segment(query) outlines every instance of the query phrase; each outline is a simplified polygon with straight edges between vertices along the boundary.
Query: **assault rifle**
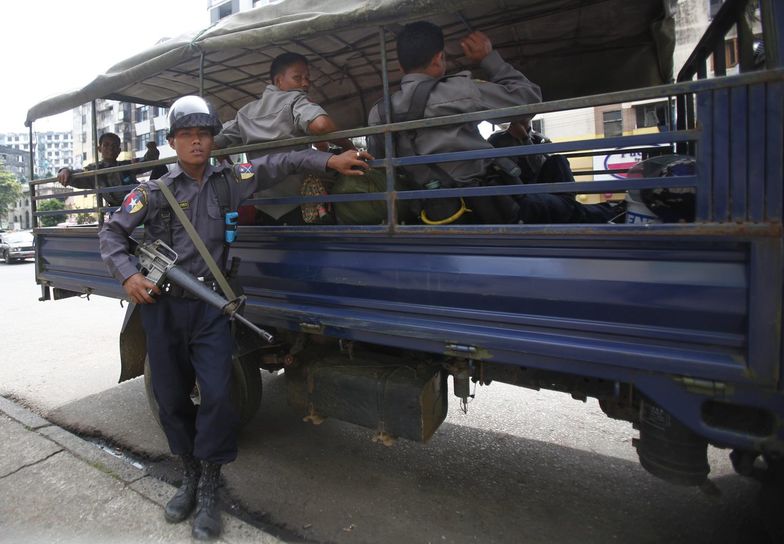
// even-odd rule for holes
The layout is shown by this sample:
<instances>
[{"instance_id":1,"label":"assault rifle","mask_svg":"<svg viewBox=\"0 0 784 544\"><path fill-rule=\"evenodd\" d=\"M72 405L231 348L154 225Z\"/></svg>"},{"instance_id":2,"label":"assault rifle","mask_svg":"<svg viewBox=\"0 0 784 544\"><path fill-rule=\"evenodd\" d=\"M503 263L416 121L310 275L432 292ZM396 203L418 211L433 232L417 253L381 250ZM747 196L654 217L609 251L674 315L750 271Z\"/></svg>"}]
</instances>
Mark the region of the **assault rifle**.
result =
<instances>
[{"instance_id":1,"label":"assault rifle","mask_svg":"<svg viewBox=\"0 0 784 544\"><path fill-rule=\"evenodd\" d=\"M160 288L168 281L178 286L195 297L219 309L231 319L237 320L270 343L274 342L274 337L268 332L258 327L239 313L247 298L243 294L230 301L225 298L176 264L178 256L174 250L160 240L156 240L151 243L141 243L131 238L131 248L139 260L141 270L145 277Z\"/></svg>"}]
</instances>

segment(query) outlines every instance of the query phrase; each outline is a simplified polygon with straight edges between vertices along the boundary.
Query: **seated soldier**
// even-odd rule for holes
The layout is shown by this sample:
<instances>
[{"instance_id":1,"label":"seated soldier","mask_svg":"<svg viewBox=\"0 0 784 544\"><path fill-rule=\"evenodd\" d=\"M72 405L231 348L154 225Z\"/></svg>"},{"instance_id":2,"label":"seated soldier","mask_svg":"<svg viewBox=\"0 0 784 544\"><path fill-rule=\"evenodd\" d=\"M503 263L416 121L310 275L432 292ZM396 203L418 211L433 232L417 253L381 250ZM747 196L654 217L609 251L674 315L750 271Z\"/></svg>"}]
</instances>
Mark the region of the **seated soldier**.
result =
<instances>
[{"instance_id":1,"label":"seated soldier","mask_svg":"<svg viewBox=\"0 0 784 544\"><path fill-rule=\"evenodd\" d=\"M307 93L310 87L310 74L307 59L298 53L284 53L273 60L270 70L271 84L266 86L261 98L246 105L237 112L235 119L225 123L220 133L215 138L215 148L222 148L304 136L325 134L337 130L336 126L325 110L307 98ZM297 205L257 205L256 224L269 225L304 224L302 211ZM295 174L272 187L256 194L253 198L297 196L301 194L304 178L303 174ZM345 139L334 142L345 150L355 149L350 140ZM249 161L267 154L269 150L248 152ZM326 151L327 142L321 142L315 147ZM305 144L287 149L306 149L311 146ZM275 152L285 151L279 148Z\"/></svg>"},{"instance_id":2,"label":"seated soldier","mask_svg":"<svg viewBox=\"0 0 784 544\"><path fill-rule=\"evenodd\" d=\"M560 155L553 155L542 153L526 155L513 158L521 170L520 177L523 183L541 183L574 182L575 178L566 158ZM489 136L488 141L495 147L508 147L546 143L552 143L545 136L532 129L530 117L522 120L510 122L505 130L497 131Z\"/></svg>"},{"instance_id":3,"label":"seated soldier","mask_svg":"<svg viewBox=\"0 0 784 544\"><path fill-rule=\"evenodd\" d=\"M160 156L160 152L155 141L150 141L146 143L147 151L144 156L143 161L149 161L158 160ZM157 179L168 173L168 167L165 165L157 165L151 169L149 178L152 180Z\"/></svg>"},{"instance_id":4,"label":"seated soldier","mask_svg":"<svg viewBox=\"0 0 784 544\"><path fill-rule=\"evenodd\" d=\"M117 134L108 132L100 135L98 150L102 158L98 163L87 165L84 170L72 170L68 168L63 168L58 171L58 181L64 186L69 186L82 189L91 189L95 187L93 177L86 177L72 180L72 174L80 173L84 171L89 171L128 165L138 161L117 161L121 148L121 140ZM108 206L119 206L122 202L125 195L130 188L138 184L136 175L144 172L149 169L137 169L98 175L98 189L121 186L129 186L127 190L101 194ZM142 161L157 160L158 155L154 155L148 143L148 150L144 156Z\"/></svg>"},{"instance_id":5,"label":"seated soldier","mask_svg":"<svg viewBox=\"0 0 784 544\"><path fill-rule=\"evenodd\" d=\"M417 118L418 111L415 97L426 96L420 117L429 118L541 102L540 88L503 60L484 33L472 32L459 43L466 58L478 63L491 80L487 82L476 82L467 70L447 77L443 34L440 28L427 21L407 24L397 38L398 59L404 74L400 90L391 96L393 121L402 117ZM527 223L606 222L616 215L604 205L585 206L576 202L568 195L535 194L522 196L470 197L463 199L431 199L424 201L424 209L420 216L423 222L430 224L446 224L454 221L497 224L522 222ZM423 166L407 167L406 172L416 186L422 188L472 187L499 184L521 183L518 170L512 161L478 159ZM493 148L481 135L476 121L459 125L436 127L408 131L397 138L398 156L420 155ZM369 125L385 123L385 115L378 103L370 112ZM376 156L381 156L376 138L369 151ZM416 91L423 85L428 92Z\"/></svg>"}]
</instances>

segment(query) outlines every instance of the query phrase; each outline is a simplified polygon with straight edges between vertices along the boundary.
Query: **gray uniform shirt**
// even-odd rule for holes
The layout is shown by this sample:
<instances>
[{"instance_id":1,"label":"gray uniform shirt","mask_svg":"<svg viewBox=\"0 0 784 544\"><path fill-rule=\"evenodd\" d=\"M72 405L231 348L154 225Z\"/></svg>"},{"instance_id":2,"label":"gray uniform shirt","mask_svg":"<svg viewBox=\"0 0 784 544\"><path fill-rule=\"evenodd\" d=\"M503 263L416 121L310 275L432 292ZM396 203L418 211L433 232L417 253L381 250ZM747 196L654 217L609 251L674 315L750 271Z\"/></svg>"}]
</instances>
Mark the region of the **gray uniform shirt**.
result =
<instances>
[{"instance_id":1,"label":"gray uniform shirt","mask_svg":"<svg viewBox=\"0 0 784 544\"><path fill-rule=\"evenodd\" d=\"M267 85L260 99L246 105L238 111L235 119L224 124L222 131L215 139L216 146L221 148L304 136L308 135L307 129L309 124L318 117L328 113L320 106L310 101L304 91L282 91L274 85ZM300 189L303 178L302 174L295 174L281 181L274 187L255 194L256 198L296 196L300 194ZM297 207L294 203L285 205L262 205L258 208L276 219ZM249 159L253 159L265 155L268 151L248 152ZM303 145L294 149L306 149L311 146Z\"/></svg>"},{"instance_id":2,"label":"gray uniform shirt","mask_svg":"<svg viewBox=\"0 0 784 544\"><path fill-rule=\"evenodd\" d=\"M541 89L502 59L496 51L492 51L480 64L490 78L489 82L474 81L469 70L447 77L434 87L428 98L424 116L428 118L541 102ZM410 138L405 134L397 138L397 156L425 155L439 153L493 148L478 131L478 123L472 122L465 124L416 130L415 150L412 146ZM484 177L490 160L476 160L445 163L438 164L457 184L468 184ZM427 74L409 73L401 79L401 89L391 97L393 111L400 113L409 110L414 90L418 82L431 78ZM429 171L424 168L408 168L409 172L420 185L428 181ZM369 125L377 125L386 121L380 119L377 104L369 113Z\"/></svg>"},{"instance_id":3,"label":"gray uniform shirt","mask_svg":"<svg viewBox=\"0 0 784 544\"><path fill-rule=\"evenodd\" d=\"M108 193L103 193L103 197L106 203L110 206L119 206L122 202L127 190L138 183L135 175L142 172L144 170L130 170L121 172L115 172L107 174L99 174L97 177L97 188L99 189L126 185L125 191L121 191ZM113 164L109 164L102 160L96 164L90 164L86 166L84 170L72 170L71 173L76 174L86 171L90 171L127 165L132 164L131 161L119 161ZM74 188L87 189L91 189L95 188L94 177L77 178L73 178L69 181L69 185Z\"/></svg>"},{"instance_id":4,"label":"gray uniform shirt","mask_svg":"<svg viewBox=\"0 0 784 544\"><path fill-rule=\"evenodd\" d=\"M169 233L160 211L169 206L160 190L158 183L165 183L174 196L215 260L220 263L223 250L224 232L224 223L214 185L214 179L224 176L224 167L208 166L201 184L183 171L179 164L174 164L169 173L156 180L142 183L126 196L119 210L107 220L99 234L101 256L113 276L121 282L137 272L136 259L129 252L129 237L134 230L143 223L145 242L160 239L168 244ZM231 206L235 211L242 200L249 197L257 188L259 183L269 183L273 180L282 179L295 172L303 170L321 173L325 172L327 160L333 155L313 150L271 154L252 160L257 175L248 181L240 181L227 171ZM207 266L180 222L172 211L170 221L172 247L179 257L177 264L196 277L209 275Z\"/></svg>"}]
</instances>

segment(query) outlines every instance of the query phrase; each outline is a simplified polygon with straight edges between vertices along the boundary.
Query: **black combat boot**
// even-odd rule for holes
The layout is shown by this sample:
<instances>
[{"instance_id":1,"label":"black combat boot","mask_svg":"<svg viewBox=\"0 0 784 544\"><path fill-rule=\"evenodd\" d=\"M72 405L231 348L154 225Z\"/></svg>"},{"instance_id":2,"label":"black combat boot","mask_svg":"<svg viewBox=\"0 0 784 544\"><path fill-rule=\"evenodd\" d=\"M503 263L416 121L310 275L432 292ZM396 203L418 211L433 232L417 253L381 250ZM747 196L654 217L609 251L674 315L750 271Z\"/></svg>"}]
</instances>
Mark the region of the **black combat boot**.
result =
<instances>
[{"instance_id":1,"label":"black combat boot","mask_svg":"<svg viewBox=\"0 0 784 544\"><path fill-rule=\"evenodd\" d=\"M164 515L167 522L174 523L180 522L187 518L193 510L196 504L196 499L198 483L200 479L201 470L201 466L198 460L188 454L181 457L184 471L182 482L176 493L165 506Z\"/></svg>"},{"instance_id":2,"label":"black combat boot","mask_svg":"<svg viewBox=\"0 0 784 544\"><path fill-rule=\"evenodd\" d=\"M205 462L202 468L202 474L199 481L197 497L197 511L193 521L192 536L198 540L209 540L217 538L221 532L221 524L220 511L217 502L217 494L221 465Z\"/></svg>"}]
</instances>

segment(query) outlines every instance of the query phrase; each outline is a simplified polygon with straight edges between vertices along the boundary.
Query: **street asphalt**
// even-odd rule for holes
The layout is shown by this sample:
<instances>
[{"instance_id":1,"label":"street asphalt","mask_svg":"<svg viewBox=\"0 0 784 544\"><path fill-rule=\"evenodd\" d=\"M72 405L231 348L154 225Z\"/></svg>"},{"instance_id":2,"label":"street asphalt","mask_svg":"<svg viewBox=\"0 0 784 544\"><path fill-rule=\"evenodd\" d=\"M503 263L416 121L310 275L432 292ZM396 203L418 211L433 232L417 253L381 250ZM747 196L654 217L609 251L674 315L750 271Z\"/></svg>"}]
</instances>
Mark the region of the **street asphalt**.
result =
<instances>
[{"instance_id":1,"label":"street asphalt","mask_svg":"<svg viewBox=\"0 0 784 544\"><path fill-rule=\"evenodd\" d=\"M163 518L163 506L175 490L173 486L151 476L144 470L55 425L8 399L0 396L0 543L86 543L109 542L118 543L169 543L192 542L189 521L178 524L168 524ZM234 543L276 543L281 541L223 511L224 532L219 542Z\"/></svg>"}]
</instances>

